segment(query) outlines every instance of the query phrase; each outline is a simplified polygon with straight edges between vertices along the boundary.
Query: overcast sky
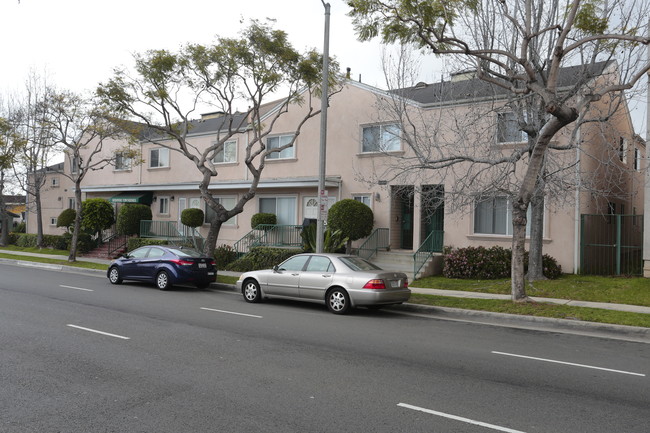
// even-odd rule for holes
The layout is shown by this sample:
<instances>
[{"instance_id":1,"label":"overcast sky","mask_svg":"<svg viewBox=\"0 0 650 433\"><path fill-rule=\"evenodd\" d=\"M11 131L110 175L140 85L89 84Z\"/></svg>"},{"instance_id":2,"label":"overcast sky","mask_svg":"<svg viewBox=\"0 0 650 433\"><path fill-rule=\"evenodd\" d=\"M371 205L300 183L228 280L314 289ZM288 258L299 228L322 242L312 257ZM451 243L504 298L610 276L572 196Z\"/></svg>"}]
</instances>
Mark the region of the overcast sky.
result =
<instances>
[{"instance_id":1,"label":"overcast sky","mask_svg":"<svg viewBox=\"0 0 650 433\"><path fill-rule=\"evenodd\" d=\"M104 2L89 0L19 0L0 0L0 39L3 43L0 92L15 92L24 88L25 79L31 69L44 76L59 87L77 91L94 90L99 82L107 80L115 67L123 66L132 67L132 54L150 49L176 50L187 42L210 44L216 36L236 36L239 30L251 19L273 18L277 20L276 27L287 32L295 48L302 50L313 48L323 51L324 6L320 0L115 0ZM346 15L348 8L344 0L327 0L331 5L331 27L330 54L337 58L342 68L352 67L352 78L382 88L386 88L381 66L382 47L376 42L357 42L350 19ZM645 95L629 101L637 132L645 137ZM442 68L431 56L423 61L423 67L418 80L430 82L441 80Z\"/></svg>"}]
</instances>

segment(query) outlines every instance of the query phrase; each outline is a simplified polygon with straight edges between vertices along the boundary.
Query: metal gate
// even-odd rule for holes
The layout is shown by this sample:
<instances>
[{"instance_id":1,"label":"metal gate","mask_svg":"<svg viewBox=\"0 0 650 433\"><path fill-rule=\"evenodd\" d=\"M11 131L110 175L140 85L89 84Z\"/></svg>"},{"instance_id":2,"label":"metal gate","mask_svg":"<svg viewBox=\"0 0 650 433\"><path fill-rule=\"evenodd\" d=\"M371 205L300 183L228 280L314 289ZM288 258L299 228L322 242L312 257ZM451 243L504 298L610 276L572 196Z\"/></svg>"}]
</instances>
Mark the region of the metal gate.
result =
<instances>
[{"instance_id":1,"label":"metal gate","mask_svg":"<svg viewBox=\"0 0 650 433\"><path fill-rule=\"evenodd\" d=\"M594 215L582 214L581 221L580 274L606 275L643 275L643 215Z\"/></svg>"}]
</instances>

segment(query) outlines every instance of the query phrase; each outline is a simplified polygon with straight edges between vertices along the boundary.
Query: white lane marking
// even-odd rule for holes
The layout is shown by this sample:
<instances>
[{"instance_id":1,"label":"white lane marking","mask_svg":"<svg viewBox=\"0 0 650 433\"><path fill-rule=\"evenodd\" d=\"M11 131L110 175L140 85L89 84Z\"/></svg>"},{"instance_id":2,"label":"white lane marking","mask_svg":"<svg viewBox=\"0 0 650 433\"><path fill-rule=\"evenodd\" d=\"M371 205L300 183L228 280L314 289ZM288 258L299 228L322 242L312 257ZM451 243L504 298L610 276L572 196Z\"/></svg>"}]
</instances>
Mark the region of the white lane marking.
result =
<instances>
[{"instance_id":1,"label":"white lane marking","mask_svg":"<svg viewBox=\"0 0 650 433\"><path fill-rule=\"evenodd\" d=\"M90 289L82 288L71 286L63 285L59 285L60 287L83 291L93 292L95 290Z\"/></svg>"},{"instance_id":2,"label":"white lane marking","mask_svg":"<svg viewBox=\"0 0 650 433\"><path fill-rule=\"evenodd\" d=\"M525 433L521 431L486 423L462 417L432 410L404 403L400 403L396 406L398 406L422 412L459 421L500 431L511 433Z\"/></svg>"},{"instance_id":3,"label":"white lane marking","mask_svg":"<svg viewBox=\"0 0 650 433\"><path fill-rule=\"evenodd\" d=\"M644 374L625 371L606 368L587 365L568 362L548 359L534 357L522 355L500 352L496 351L492 351L493 354L515 357L534 360L567 365L585 368L594 369L618 373L638 376L645 377L646 375Z\"/></svg>"},{"instance_id":4,"label":"white lane marking","mask_svg":"<svg viewBox=\"0 0 650 433\"><path fill-rule=\"evenodd\" d=\"M263 318L262 316L247 314L222 310L208 308L200 307L203 310L209 311L218 312L235 315L257 318Z\"/></svg>"},{"instance_id":5,"label":"white lane marking","mask_svg":"<svg viewBox=\"0 0 650 433\"><path fill-rule=\"evenodd\" d=\"M70 327L90 332L108 336L121 339L128 340L131 338L123 336L122 336L105 332L79 326L70 324L66 326Z\"/></svg>"}]
</instances>

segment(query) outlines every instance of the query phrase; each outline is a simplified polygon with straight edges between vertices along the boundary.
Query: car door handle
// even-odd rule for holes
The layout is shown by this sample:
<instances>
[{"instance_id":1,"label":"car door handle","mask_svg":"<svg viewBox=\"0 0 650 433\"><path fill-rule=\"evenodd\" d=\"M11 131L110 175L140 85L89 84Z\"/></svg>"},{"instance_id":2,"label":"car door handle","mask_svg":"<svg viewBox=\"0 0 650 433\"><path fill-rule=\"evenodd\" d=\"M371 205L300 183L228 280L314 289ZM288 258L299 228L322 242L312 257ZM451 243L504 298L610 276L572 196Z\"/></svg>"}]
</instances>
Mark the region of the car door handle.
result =
<instances>
[{"instance_id":1,"label":"car door handle","mask_svg":"<svg viewBox=\"0 0 650 433\"><path fill-rule=\"evenodd\" d=\"M324 274L321 276L325 278L330 278L331 276L332 275Z\"/></svg>"},{"instance_id":2,"label":"car door handle","mask_svg":"<svg viewBox=\"0 0 650 433\"><path fill-rule=\"evenodd\" d=\"M290 275L294 276L298 276L301 274L297 273L293 273Z\"/></svg>"}]
</instances>

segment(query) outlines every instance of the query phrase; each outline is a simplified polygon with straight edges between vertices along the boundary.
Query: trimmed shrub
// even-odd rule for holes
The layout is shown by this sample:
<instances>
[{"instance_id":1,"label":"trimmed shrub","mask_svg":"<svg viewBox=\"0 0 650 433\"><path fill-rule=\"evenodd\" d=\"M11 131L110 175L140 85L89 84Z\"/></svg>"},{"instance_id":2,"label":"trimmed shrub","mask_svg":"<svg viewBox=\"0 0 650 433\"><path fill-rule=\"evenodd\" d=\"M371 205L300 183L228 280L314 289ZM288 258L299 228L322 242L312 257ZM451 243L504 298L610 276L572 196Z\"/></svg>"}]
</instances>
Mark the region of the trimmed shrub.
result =
<instances>
[{"instance_id":1,"label":"trimmed shrub","mask_svg":"<svg viewBox=\"0 0 650 433\"><path fill-rule=\"evenodd\" d=\"M194 228L199 227L203 224L204 218L205 217L204 213L201 209L195 208L187 208L182 211L181 216L181 223L186 226Z\"/></svg>"},{"instance_id":2,"label":"trimmed shrub","mask_svg":"<svg viewBox=\"0 0 650 433\"><path fill-rule=\"evenodd\" d=\"M114 212L113 207L108 200L101 198L96 198L92 199L88 199L82 202L82 220L81 224L82 228L94 233L98 233L111 227L115 222Z\"/></svg>"},{"instance_id":3,"label":"trimmed shrub","mask_svg":"<svg viewBox=\"0 0 650 433\"><path fill-rule=\"evenodd\" d=\"M511 274L511 268L512 250L497 246L487 248L480 246L455 249L445 248L443 275L448 278L469 279L493 279L510 278ZM551 279L557 279L562 275L561 267L553 257L543 254L543 272L545 277ZM524 257L526 270L528 265L528 252L526 252Z\"/></svg>"},{"instance_id":4,"label":"trimmed shrub","mask_svg":"<svg viewBox=\"0 0 650 433\"><path fill-rule=\"evenodd\" d=\"M76 216L76 210L69 208L62 211L57 218L57 222L56 226L65 228L66 230L70 231L74 224Z\"/></svg>"},{"instance_id":5,"label":"trimmed shrub","mask_svg":"<svg viewBox=\"0 0 650 433\"><path fill-rule=\"evenodd\" d=\"M77 248L79 253L86 253L92 250L97 246L97 242L93 239L91 234L87 233L79 233L77 244Z\"/></svg>"},{"instance_id":6,"label":"trimmed shrub","mask_svg":"<svg viewBox=\"0 0 650 433\"><path fill-rule=\"evenodd\" d=\"M11 245L16 245L17 239L21 232L10 232L8 236L8 243Z\"/></svg>"},{"instance_id":7,"label":"trimmed shrub","mask_svg":"<svg viewBox=\"0 0 650 433\"><path fill-rule=\"evenodd\" d=\"M144 238L129 238L127 245L127 251L131 251L140 247L148 245L167 245L169 244L167 240L160 239Z\"/></svg>"},{"instance_id":8,"label":"trimmed shrub","mask_svg":"<svg viewBox=\"0 0 650 433\"><path fill-rule=\"evenodd\" d=\"M25 233L26 231L26 224L25 222L21 222L15 226L13 230L13 232L18 233Z\"/></svg>"},{"instance_id":9,"label":"trimmed shrub","mask_svg":"<svg viewBox=\"0 0 650 433\"><path fill-rule=\"evenodd\" d=\"M140 224L141 220L152 220L152 212L149 205L129 203L121 207L118 214L116 228L119 233L125 235L139 235L140 231Z\"/></svg>"},{"instance_id":10,"label":"trimmed shrub","mask_svg":"<svg viewBox=\"0 0 650 433\"><path fill-rule=\"evenodd\" d=\"M62 235L43 235L43 247L51 248L56 249L63 249L61 250L67 249L67 242L66 238Z\"/></svg>"},{"instance_id":11,"label":"trimmed shrub","mask_svg":"<svg viewBox=\"0 0 650 433\"><path fill-rule=\"evenodd\" d=\"M302 250L296 249L261 247L253 247L248 254L226 266L225 270L243 272L262 269L269 269L290 257L296 254L302 253Z\"/></svg>"},{"instance_id":12,"label":"trimmed shrub","mask_svg":"<svg viewBox=\"0 0 650 433\"><path fill-rule=\"evenodd\" d=\"M251 228L255 230L257 226L261 224L268 224L273 225L277 224L277 218L275 214L269 213L255 213L251 218Z\"/></svg>"},{"instance_id":13,"label":"trimmed shrub","mask_svg":"<svg viewBox=\"0 0 650 433\"><path fill-rule=\"evenodd\" d=\"M347 252L351 253L351 242L370 235L372 231L374 223L374 216L372 210L366 205L357 200L349 199L345 199L335 203L329 210L328 215L328 228L334 233L341 231L341 237L347 238Z\"/></svg>"},{"instance_id":14,"label":"trimmed shrub","mask_svg":"<svg viewBox=\"0 0 650 433\"><path fill-rule=\"evenodd\" d=\"M224 244L217 247L214 252L214 255L218 268L222 269L237 259L237 253L232 246Z\"/></svg>"}]
</instances>

